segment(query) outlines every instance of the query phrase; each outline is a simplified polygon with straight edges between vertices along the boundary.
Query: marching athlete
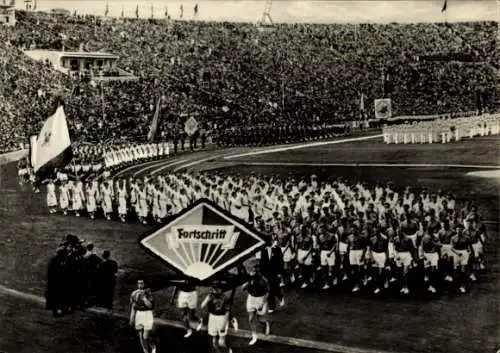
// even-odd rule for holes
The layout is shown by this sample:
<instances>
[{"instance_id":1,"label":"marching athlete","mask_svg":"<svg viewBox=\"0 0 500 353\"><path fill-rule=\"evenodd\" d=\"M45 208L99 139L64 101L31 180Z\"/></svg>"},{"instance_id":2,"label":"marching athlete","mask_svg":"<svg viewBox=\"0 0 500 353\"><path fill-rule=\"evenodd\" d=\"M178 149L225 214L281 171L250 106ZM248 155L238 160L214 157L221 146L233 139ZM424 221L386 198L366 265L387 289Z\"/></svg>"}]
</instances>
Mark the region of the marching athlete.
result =
<instances>
[{"instance_id":1,"label":"marching athlete","mask_svg":"<svg viewBox=\"0 0 500 353\"><path fill-rule=\"evenodd\" d=\"M270 324L268 320L263 317L267 314L268 305L267 300L269 293L269 286L267 281L260 272L258 266L254 266L249 272L250 278L248 282L243 285L242 289L247 290L248 294L246 305L246 307L252 332L252 338L248 345L254 345L257 341L257 321L265 326L265 334L270 335Z\"/></svg>"},{"instance_id":2,"label":"marching athlete","mask_svg":"<svg viewBox=\"0 0 500 353\"><path fill-rule=\"evenodd\" d=\"M83 208L83 206L85 198L83 183L79 177L76 177L76 182L72 190L72 207L75 214L78 218L80 215L80 213Z\"/></svg>"},{"instance_id":3,"label":"marching athlete","mask_svg":"<svg viewBox=\"0 0 500 353\"><path fill-rule=\"evenodd\" d=\"M149 210L148 199L148 185L145 183L141 189L141 185L138 186L137 191L137 197L138 201L136 204L136 212L140 222L144 224L147 224L147 219Z\"/></svg>"},{"instance_id":4,"label":"marching athlete","mask_svg":"<svg viewBox=\"0 0 500 353\"><path fill-rule=\"evenodd\" d=\"M480 271L484 269L483 258L483 252L485 237L485 228L480 226L475 219L468 219L465 223L466 227L464 233L470 238L472 246L472 254L473 256L471 260L470 267L471 272L470 274L470 278L473 282L477 280L475 273L476 271Z\"/></svg>"},{"instance_id":5,"label":"marching athlete","mask_svg":"<svg viewBox=\"0 0 500 353\"><path fill-rule=\"evenodd\" d=\"M373 229L373 235L371 236L367 250L367 253L371 254L373 265L375 268L376 273L374 274L376 281L376 286L373 294L378 294L381 287L388 288L388 283L386 274L385 269L387 264L389 247L388 246L389 242L389 238L380 231L377 227Z\"/></svg>"},{"instance_id":6,"label":"marching athlete","mask_svg":"<svg viewBox=\"0 0 500 353\"><path fill-rule=\"evenodd\" d=\"M439 267L441 272L443 272L445 282L453 282L453 276L452 278L453 270L453 257L451 240L454 235L454 231L451 229L450 224L448 220L444 220L438 233L440 248L440 255L441 262L438 267Z\"/></svg>"},{"instance_id":7,"label":"marching athlete","mask_svg":"<svg viewBox=\"0 0 500 353\"><path fill-rule=\"evenodd\" d=\"M339 241L339 251L340 273L344 272L342 280L344 281L348 279L348 274L344 269L346 262L346 256L348 252L348 237L351 231L350 227L347 223L347 218L340 218L340 224L337 229L337 233Z\"/></svg>"},{"instance_id":8,"label":"marching athlete","mask_svg":"<svg viewBox=\"0 0 500 353\"><path fill-rule=\"evenodd\" d=\"M329 289L332 282L334 286L337 284L337 279L334 273L335 265L336 261L337 239L333 233L326 229L326 226L322 225L320 228L320 233L318 239L318 243L320 251L320 268L323 273L325 279L323 289Z\"/></svg>"},{"instance_id":9,"label":"marching athlete","mask_svg":"<svg viewBox=\"0 0 500 353\"><path fill-rule=\"evenodd\" d=\"M292 233L289 228L285 228L284 230L279 232L277 237L280 248L283 255L283 272L281 275L281 281L280 286L283 287L287 284L294 282L293 270L293 266L292 262L294 259L294 238Z\"/></svg>"},{"instance_id":10,"label":"marching athlete","mask_svg":"<svg viewBox=\"0 0 500 353\"><path fill-rule=\"evenodd\" d=\"M196 316L196 311L198 303L198 297L197 293L196 288L192 283L186 282L182 282L177 285L178 292L177 307L182 310L183 323L186 330L185 339L191 336L193 332L191 326L191 321L198 322L197 331L201 330L202 326L202 320Z\"/></svg>"},{"instance_id":11,"label":"marching athlete","mask_svg":"<svg viewBox=\"0 0 500 353\"><path fill-rule=\"evenodd\" d=\"M154 322L153 312L154 306L154 299L150 290L146 288L143 280L138 280L137 285L137 289L131 294L130 301L131 306L130 325L135 327L138 333L141 345L144 353L156 353L156 348L152 340L151 334Z\"/></svg>"},{"instance_id":12,"label":"marching athlete","mask_svg":"<svg viewBox=\"0 0 500 353\"><path fill-rule=\"evenodd\" d=\"M119 217L122 222L126 222L127 212L128 212L127 203L127 192L126 181L127 180L123 179L118 182L117 190L118 198L118 213Z\"/></svg>"},{"instance_id":13,"label":"marching athlete","mask_svg":"<svg viewBox=\"0 0 500 353\"><path fill-rule=\"evenodd\" d=\"M429 229L427 233L423 236L421 244L422 252L424 260L425 275L424 280L428 285L428 291L432 293L436 293L435 283L437 282L436 274L438 269L439 257L438 249L439 249L438 237L434 235L433 230Z\"/></svg>"},{"instance_id":14,"label":"marching athlete","mask_svg":"<svg viewBox=\"0 0 500 353\"><path fill-rule=\"evenodd\" d=\"M460 285L459 290L462 293L466 293L466 289L467 275L469 263L469 258L472 251L472 242L470 238L464 231L464 225L460 223L456 225L456 235L453 236L451 240L452 246L451 250L454 264L455 274L458 279Z\"/></svg>"},{"instance_id":15,"label":"marching athlete","mask_svg":"<svg viewBox=\"0 0 500 353\"><path fill-rule=\"evenodd\" d=\"M397 271L399 276L402 283L402 287L400 292L403 294L409 294L408 281L408 272L410 267L414 261L415 257L415 253L414 244L411 238L406 237L402 230L398 229L396 231L396 236L394 239L395 261Z\"/></svg>"},{"instance_id":16,"label":"marching athlete","mask_svg":"<svg viewBox=\"0 0 500 353\"><path fill-rule=\"evenodd\" d=\"M297 254L297 261L300 267L300 277L302 281L301 288L307 288L312 279L312 272L311 270L312 266L313 240L310 234L310 225L308 225L303 227L300 234L296 237L296 244L298 249Z\"/></svg>"},{"instance_id":17,"label":"marching athlete","mask_svg":"<svg viewBox=\"0 0 500 353\"><path fill-rule=\"evenodd\" d=\"M230 304L219 284L215 284L212 288L212 292L206 297L201 306L201 308L206 308L209 314L208 323L208 333L212 338L212 345L216 353L221 352L221 349L227 349L228 353L232 353L231 348L227 348L226 339L229 324Z\"/></svg>"},{"instance_id":18,"label":"marching athlete","mask_svg":"<svg viewBox=\"0 0 500 353\"><path fill-rule=\"evenodd\" d=\"M107 220L111 220L112 212L113 214L112 195L112 182L111 182L107 180L103 183L102 188L102 192L101 190L102 196L101 205L104 215Z\"/></svg>"},{"instance_id":19,"label":"marching athlete","mask_svg":"<svg viewBox=\"0 0 500 353\"><path fill-rule=\"evenodd\" d=\"M360 283L362 276L362 268L364 264L365 257L367 249L367 239L361 234L361 230L357 227L352 227L352 233L347 237L348 245L349 263L351 271L351 275L354 283L354 288L353 286L352 292L356 292L360 290Z\"/></svg>"},{"instance_id":20,"label":"marching athlete","mask_svg":"<svg viewBox=\"0 0 500 353\"><path fill-rule=\"evenodd\" d=\"M66 181L62 181L62 182L59 188L60 193L59 194L59 205L62 211L65 216L68 214L69 204L69 190L68 185Z\"/></svg>"},{"instance_id":21,"label":"marching athlete","mask_svg":"<svg viewBox=\"0 0 500 353\"><path fill-rule=\"evenodd\" d=\"M99 197L99 189L97 180L93 180L89 183L88 183L86 188L87 194L86 200L87 212L90 218L93 219L95 218L95 213L97 209L97 201Z\"/></svg>"},{"instance_id":22,"label":"marching athlete","mask_svg":"<svg viewBox=\"0 0 500 353\"><path fill-rule=\"evenodd\" d=\"M51 179L50 178L47 184L47 197L46 195L47 200L47 204L49 211L50 215L57 212L57 204L56 187L53 180Z\"/></svg>"}]
</instances>

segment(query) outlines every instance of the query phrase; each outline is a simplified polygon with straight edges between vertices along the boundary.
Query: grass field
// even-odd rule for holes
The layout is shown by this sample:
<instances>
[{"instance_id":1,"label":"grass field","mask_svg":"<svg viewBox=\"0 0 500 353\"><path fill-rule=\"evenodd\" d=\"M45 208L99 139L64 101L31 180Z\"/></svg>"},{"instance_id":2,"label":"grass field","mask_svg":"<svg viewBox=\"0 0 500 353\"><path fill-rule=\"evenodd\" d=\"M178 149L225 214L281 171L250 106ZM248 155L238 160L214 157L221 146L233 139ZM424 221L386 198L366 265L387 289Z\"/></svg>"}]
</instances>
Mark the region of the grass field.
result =
<instances>
[{"instance_id":1,"label":"grass field","mask_svg":"<svg viewBox=\"0 0 500 353\"><path fill-rule=\"evenodd\" d=\"M0 314L6 324L1 334L0 347L0 352L35 353L41 352L62 353L135 353L142 351L134 330L128 326L126 320L113 317L86 312L80 312L55 320L49 314L39 306L25 300L5 296L0 294L1 307ZM173 328L156 326L154 333L158 353L192 353L209 352L210 343L206 334L195 332L190 339L183 339L184 331ZM253 347L249 347L247 339L229 337L228 342L235 352L248 353L266 353L270 352L283 353L327 353L319 351L262 342Z\"/></svg>"},{"instance_id":2,"label":"grass field","mask_svg":"<svg viewBox=\"0 0 500 353\"><path fill-rule=\"evenodd\" d=\"M500 347L499 332L500 257L497 225L490 225L489 272L464 296L445 294L437 298L416 299L376 298L362 295L356 296L334 292L300 291L293 289L286 293L287 305L279 312L273 314L273 333L352 346L400 352L473 353L493 352ZM33 194L30 188L18 186L13 163L0 167L0 224L3 245L0 249L0 284L26 292L43 295L47 262L60 239L70 231L94 243L99 250L109 249L122 267L117 290L117 310L125 310L131 288L138 276L145 276L159 288L167 272L166 268L138 247L136 238L149 227L136 224L124 224L99 220L93 222L83 218L56 216L49 216L44 205L44 194ZM195 169L222 168L229 173L245 174L251 172L299 176L314 173L323 179L339 176L371 182L392 180L398 186L414 185L454 192L459 200L472 198L479 206L480 210L487 220L498 221L500 185L497 180L470 177L465 174L473 169L420 168L302 167L243 165L247 160L253 163L277 161L319 163L357 162L400 163L429 163L498 165L498 139L487 137L461 144L409 146L388 146L372 141L323 146L223 161L214 152L214 160L196 165ZM15 321L0 339L0 351L19 351L18 345L22 337L32 337L40 345L32 344L21 351L42 352L69 350L89 343L88 351L111 352L129 352L132 342L123 336L124 324L93 315L78 313L55 324L49 314L20 301L1 297L6 304L0 312L4 321ZM170 290L163 289L156 292L159 316L175 320L179 317L170 304ZM295 349L273 345L269 346L262 342L259 346L263 352L308 352L303 349ZM249 328L244 319L243 295L237 294L234 308L244 328ZM56 347L52 351L45 337L55 330L63 331L54 340ZM178 344L179 331L164 334L170 344ZM12 314L19 307L34 314L18 317ZM126 175L136 173L141 167L129 169ZM172 352L189 351L186 347L177 347ZM81 342L74 343L75 337L83 337Z\"/></svg>"},{"instance_id":3,"label":"grass field","mask_svg":"<svg viewBox=\"0 0 500 353\"><path fill-rule=\"evenodd\" d=\"M388 145L383 143L382 139L361 141L284 151L277 153L248 156L238 159L239 162L308 162L314 160L314 162L335 163L400 163L423 164L427 163L438 164L473 164L498 166L500 162L499 155L500 139L497 135L472 139L467 139L459 143L411 145L412 144Z\"/></svg>"}]
</instances>

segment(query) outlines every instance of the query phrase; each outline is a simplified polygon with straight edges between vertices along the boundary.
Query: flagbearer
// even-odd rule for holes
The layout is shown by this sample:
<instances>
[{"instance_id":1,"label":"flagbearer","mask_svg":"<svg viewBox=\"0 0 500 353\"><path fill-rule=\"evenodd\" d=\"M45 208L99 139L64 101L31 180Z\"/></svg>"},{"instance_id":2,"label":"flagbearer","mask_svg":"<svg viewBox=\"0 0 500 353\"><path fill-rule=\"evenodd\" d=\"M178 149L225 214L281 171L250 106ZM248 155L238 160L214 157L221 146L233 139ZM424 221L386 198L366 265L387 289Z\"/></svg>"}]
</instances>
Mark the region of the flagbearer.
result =
<instances>
[{"instance_id":1,"label":"flagbearer","mask_svg":"<svg viewBox=\"0 0 500 353\"><path fill-rule=\"evenodd\" d=\"M63 106L59 106L53 115L46 120L37 138L33 143L31 147L31 158L33 165L33 180L35 184L39 181L43 181L49 175L59 167L63 167L68 164L72 157L71 143L65 114ZM69 203L69 198L65 203ZM69 197L66 192L66 197ZM66 210L69 205L66 205Z\"/></svg>"}]
</instances>

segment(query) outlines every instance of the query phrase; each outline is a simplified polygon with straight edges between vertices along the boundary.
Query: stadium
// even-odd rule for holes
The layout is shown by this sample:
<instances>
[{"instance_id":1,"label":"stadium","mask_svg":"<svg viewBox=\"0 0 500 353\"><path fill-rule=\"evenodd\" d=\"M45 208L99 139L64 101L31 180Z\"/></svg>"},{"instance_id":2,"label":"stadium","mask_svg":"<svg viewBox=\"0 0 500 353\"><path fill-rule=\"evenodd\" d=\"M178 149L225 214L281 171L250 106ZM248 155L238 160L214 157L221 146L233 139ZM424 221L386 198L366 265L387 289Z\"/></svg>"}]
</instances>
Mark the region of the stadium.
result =
<instances>
[{"instance_id":1,"label":"stadium","mask_svg":"<svg viewBox=\"0 0 500 353\"><path fill-rule=\"evenodd\" d=\"M246 8L237 2L174 2L166 4L99 2L92 9L48 2L0 2L0 62L3 78L0 88L0 224L2 231L0 290L4 328L0 341L0 352L216 352L482 353L500 350L500 258L498 248L500 107L498 21L492 21L499 5L478 2L485 12L467 20L453 16L464 3L451 1L406 2L416 16L400 22L386 15L367 21L361 4L293 2L288 13L286 2L249 1ZM210 315L201 303L221 282L228 286L227 349L211 341ZM151 346L137 336L137 310L137 283L145 283L155 304ZM267 287L265 309L253 311L268 325L256 334L249 320L252 271L261 271ZM202 322L190 321L176 302L193 282L200 299L195 308ZM71 250L81 265L91 256L100 260L93 271L71 262ZM352 10L352 23L326 16L322 11L345 17ZM64 255L56 278L53 264ZM250 24L249 12L261 20ZM419 10L428 20L418 21Z\"/></svg>"}]
</instances>

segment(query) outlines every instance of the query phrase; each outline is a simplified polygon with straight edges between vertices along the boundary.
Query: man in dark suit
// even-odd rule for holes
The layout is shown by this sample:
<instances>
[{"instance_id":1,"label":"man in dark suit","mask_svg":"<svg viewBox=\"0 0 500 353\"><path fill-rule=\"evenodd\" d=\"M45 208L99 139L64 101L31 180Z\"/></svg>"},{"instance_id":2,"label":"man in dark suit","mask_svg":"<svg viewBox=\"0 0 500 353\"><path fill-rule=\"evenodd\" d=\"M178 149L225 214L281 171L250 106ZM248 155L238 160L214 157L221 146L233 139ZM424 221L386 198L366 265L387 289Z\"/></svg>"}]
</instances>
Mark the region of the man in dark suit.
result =
<instances>
[{"instance_id":1,"label":"man in dark suit","mask_svg":"<svg viewBox=\"0 0 500 353\"><path fill-rule=\"evenodd\" d=\"M100 264L98 268L99 287L98 289L97 298L98 306L111 310L112 310L113 306L114 293L116 285L116 277L119 268L118 263L110 258L110 251L106 250L103 253L103 260Z\"/></svg>"},{"instance_id":2,"label":"man in dark suit","mask_svg":"<svg viewBox=\"0 0 500 353\"><path fill-rule=\"evenodd\" d=\"M284 264L283 259L283 255L281 249L275 241L271 244L268 244L265 249L261 250L259 263L261 272L268 282L270 289L268 300L269 309L268 312L271 313L276 309L276 297L280 302L280 306L284 306L284 298L279 285L279 275L282 273Z\"/></svg>"}]
</instances>

